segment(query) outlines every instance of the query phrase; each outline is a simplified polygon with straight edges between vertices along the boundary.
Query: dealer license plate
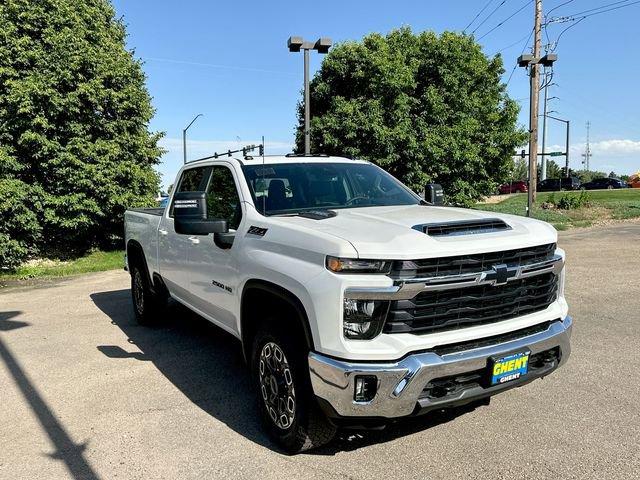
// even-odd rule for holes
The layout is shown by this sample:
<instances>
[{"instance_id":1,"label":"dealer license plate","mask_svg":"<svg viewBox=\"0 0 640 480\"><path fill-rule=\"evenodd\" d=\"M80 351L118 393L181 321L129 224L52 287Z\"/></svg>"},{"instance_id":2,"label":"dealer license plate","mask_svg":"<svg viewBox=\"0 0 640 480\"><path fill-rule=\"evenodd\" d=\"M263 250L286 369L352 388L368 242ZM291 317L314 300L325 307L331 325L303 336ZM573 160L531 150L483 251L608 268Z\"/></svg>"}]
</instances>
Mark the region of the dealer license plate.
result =
<instances>
[{"instance_id":1,"label":"dealer license plate","mask_svg":"<svg viewBox=\"0 0 640 480\"><path fill-rule=\"evenodd\" d=\"M530 352L526 351L527 352L520 352L501 357L492 357L489 363L491 379L491 385L503 384L520 378L527 374Z\"/></svg>"}]
</instances>

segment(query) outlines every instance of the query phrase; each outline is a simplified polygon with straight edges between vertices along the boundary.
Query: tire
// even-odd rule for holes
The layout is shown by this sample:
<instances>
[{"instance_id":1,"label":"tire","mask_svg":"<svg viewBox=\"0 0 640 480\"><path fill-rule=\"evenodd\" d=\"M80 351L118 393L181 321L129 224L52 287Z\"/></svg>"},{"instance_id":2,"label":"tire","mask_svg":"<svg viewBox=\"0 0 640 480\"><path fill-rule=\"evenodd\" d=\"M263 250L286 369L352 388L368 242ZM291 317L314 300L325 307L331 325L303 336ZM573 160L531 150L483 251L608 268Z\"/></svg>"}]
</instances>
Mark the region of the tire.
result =
<instances>
[{"instance_id":1,"label":"tire","mask_svg":"<svg viewBox=\"0 0 640 480\"><path fill-rule=\"evenodd\" d=\"M305 342L297 341L293 335L282 332L276 327L274 322L265 322L267 327L257 332L254 338L251 359L252 382L256 388L258 406L263 424L271 437L290 455L318 447L331 441L335 435L336 429L321 411L312 390L308 369L308 349L303 346Z\"/></svg>"},{"instance_id":2,"label":"tire","mask_svg":"<svg viewBox=\"0 0 640 480\"><path fill-rule=\"evenodd\" d=\"M131 270L131 289L133 308L136 320L141 325L152 325L158 322L159 315L166 302L165 298L157 294L152 291L146 269L138 263L133 266Z\"/></svg>"}]
</instances>

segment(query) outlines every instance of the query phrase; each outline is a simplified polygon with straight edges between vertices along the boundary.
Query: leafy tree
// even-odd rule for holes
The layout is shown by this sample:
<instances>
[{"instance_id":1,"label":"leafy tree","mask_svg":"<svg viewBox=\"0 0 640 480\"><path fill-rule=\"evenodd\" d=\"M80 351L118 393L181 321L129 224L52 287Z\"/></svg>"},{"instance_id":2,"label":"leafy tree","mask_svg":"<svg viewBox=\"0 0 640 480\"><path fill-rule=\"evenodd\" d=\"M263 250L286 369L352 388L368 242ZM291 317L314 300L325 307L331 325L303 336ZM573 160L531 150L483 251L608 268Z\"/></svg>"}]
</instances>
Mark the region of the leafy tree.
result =
<instances>
[{"instance_id":1,"label":"leafy tree","mask_svg":"<svg viewBox=\"0 0 640 480\"><path fill-rule=\"evenodd\" d=\"M311 83L312 143L314 151L367 159L387 169L416 191L422 191L425 183L438 182L444 186L449 200L454 203L469 203L494 191L497 185L510 178L513 150L527 140L524 131L516 127L519 106L507 96L504 84L500 83L500 75L504 72L500 55L488 59L473 37L445 31L439 36L432 32L415 33L405 27L385 35L369 34L360 42L348 42L337 45L329 52ZM299 104L299 123L296 137L297 151L303 148L303 110Z\"/></svg>"},{"instance_id":2,"label":"leafy tree","mask_svg":"<svg viewBox=\"0 0 640 480\"><path fill-rule=\"evenodd\" d=\"M514 162L512 169L512 179L519 181L528 181L528 160L524 159L518 157Z\"/></svg>"},{"instance_id":3,"label":"leafy tree","mask_svg":"<svg viewBox=\"0 0 640 480\"><path fill-rule=\"evenodd\" d=\"M0 266L11 266L31 253L57 251L80 251L96 246L108 245L122 235L122 214L128 206L152 204L159 185L158 175L153 169L162 152L157 143L161 135L149 132L148 123L154 113L140 62L125 47L126 32L123 23L114 17L115 13L108 0L3 0L0 4L0 175Z\"/></svg>"},{"instance_id":4,"label":"leafy tree","mask_svg":"<svg viewBox=\"0 0 640 480\"><path fill-rule=\"evenodd\" d=\"M547 178L554 179L563 177L563 170L558 164L558 163L551 159L547 159ZM539 162L537 173L539 180L541 177L541 166Z\"/></svg>"},{"instance_id":5,"label":"leafy tree","mask_svg":"<svg viewBox=\"0 0 640 480\"><path fill-rule=\"evenodd\" d=\"M581 182L582 183L586 183L591 181L597 178L604 178L608 175L604 172L595 171L587 170L579 170L574 172Z\"/></svg>"}]
</instances>

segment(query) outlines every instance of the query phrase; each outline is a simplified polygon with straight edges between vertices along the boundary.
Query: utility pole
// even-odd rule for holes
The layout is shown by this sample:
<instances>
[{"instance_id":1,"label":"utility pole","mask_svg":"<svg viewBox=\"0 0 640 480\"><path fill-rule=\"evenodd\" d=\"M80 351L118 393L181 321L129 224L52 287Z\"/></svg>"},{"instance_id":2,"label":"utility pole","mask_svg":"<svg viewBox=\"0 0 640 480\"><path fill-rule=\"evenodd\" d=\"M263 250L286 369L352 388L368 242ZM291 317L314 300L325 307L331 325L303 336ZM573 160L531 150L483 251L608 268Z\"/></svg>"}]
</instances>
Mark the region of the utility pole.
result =
<instances>
[{"instance_id":1,"label":"utility pole","mask_svg":"<svg viewBox=\"0 0 640 480\"><path fill-rule=\"evenodd\" d=\"M584 157L583 163L584 167L585 170L589 170L589 164L591 155L592 156L590 148L590 121L586 121L586 131L587 129L586 140L585 153L581 155Z\"/></svg>"},{"instance_id":2,"label":"utility pole","mask_svg":"<svg viewBox=\"0 0 640 480\"><path fill-rule=\"evenodd\" d=\"M527 216L532 216L532 208L536 198L537 176L537 153L538 131L539 97L539 66L538 59L540 58L541 40L542 0L536 0L534 14L534 41L533 56L536 61L531 63L530 68L530 108L529 129L530 133L529 142L529 176Z\"/></svg>"}]
</instances>

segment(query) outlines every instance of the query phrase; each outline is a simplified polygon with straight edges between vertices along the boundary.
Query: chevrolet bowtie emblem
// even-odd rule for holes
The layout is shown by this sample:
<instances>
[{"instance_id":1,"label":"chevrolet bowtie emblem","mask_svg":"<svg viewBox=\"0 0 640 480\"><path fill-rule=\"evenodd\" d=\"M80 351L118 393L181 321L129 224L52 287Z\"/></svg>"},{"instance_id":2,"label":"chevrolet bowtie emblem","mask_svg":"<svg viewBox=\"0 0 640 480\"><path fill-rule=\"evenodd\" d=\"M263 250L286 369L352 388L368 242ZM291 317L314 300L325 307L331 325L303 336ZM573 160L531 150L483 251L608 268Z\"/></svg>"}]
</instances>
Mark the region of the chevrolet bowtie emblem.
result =
<instances>
[{"instance_id":1,"label":"chevrolet bowtie emblem","mask_svg":"<svg viewBox=\"0 0 640 480\"><path fill-rule=\"evenodd\" d=\"M505 264L499 264L492 267L493 272L495 272L495 276L494 285L503 285L507 283L509 276L508 266Z\"/></svg>"}]
</instances>

